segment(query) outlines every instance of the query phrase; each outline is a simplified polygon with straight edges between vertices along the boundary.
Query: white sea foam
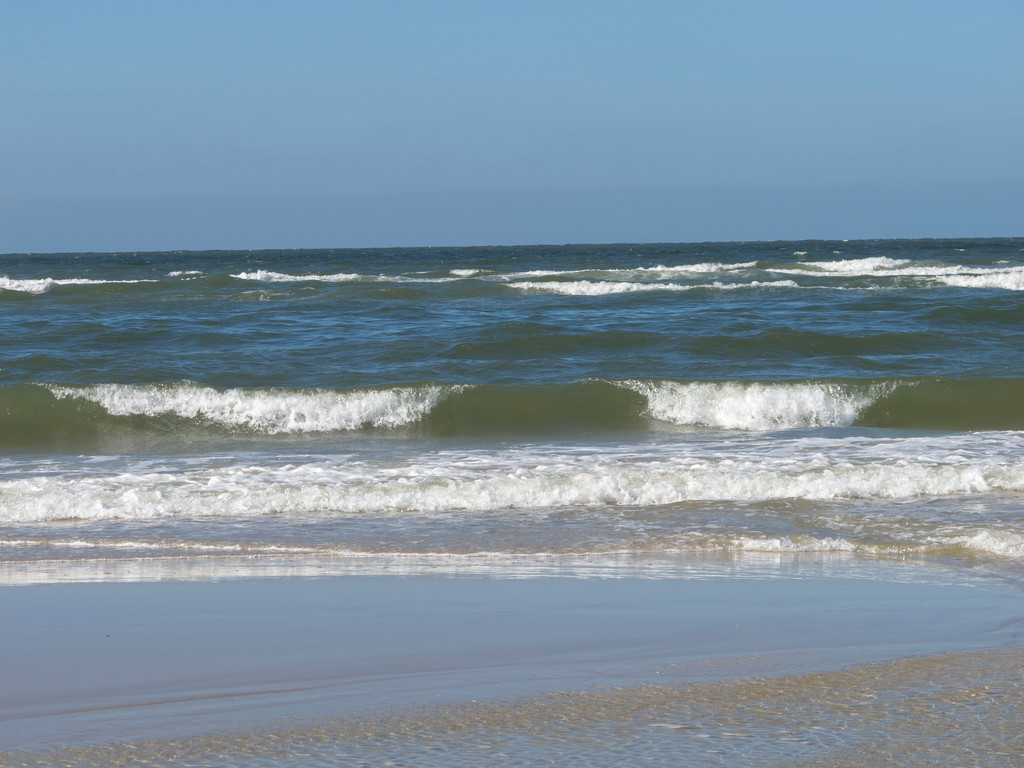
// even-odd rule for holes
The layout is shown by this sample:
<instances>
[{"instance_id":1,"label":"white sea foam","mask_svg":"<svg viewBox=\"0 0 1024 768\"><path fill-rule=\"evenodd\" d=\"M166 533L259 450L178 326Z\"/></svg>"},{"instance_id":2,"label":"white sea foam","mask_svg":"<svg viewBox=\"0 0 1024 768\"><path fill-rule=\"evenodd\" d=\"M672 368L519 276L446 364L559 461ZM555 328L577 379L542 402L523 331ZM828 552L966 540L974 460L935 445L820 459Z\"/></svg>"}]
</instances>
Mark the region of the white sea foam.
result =
<instances>
[{"instance_id":1,"label":"white sea foam","mask_svg":"<svg viewBox=\"0 0 1024 768\"><path fill-rule=\"evenodd\" d=\"M782 267L772 268L767 271L779 274L804 275L826 274L849 277L919 278L923 285L932 285L971 288L991 288L1009 290L1024 290L1024 266L976 267L958 264L920 263L905 259L894 259L887 257L866 258L816 262L803 262L794 267Z\"/></svg>"},{"instance_id":2,"label":"white sea foam","mask_svg":"<svg viewBox=\"0 0 1024 768\"><path fill-rule=\"evenodd\" d=\"M665 291L683 291L690 290L694 287L668 283L649 283L601 281L522 281L508 284L512 287L523 290L528 290L575 296L594 296L636 292Z\"/></svg>"},{"instance_id":3,"label":"white sea foam","mask_svg":"<svg viewBox=\"0 0 1024 768\"><path fill-rule=\"evenodd\" d=\"M344 273L295 275L260 269L256 271L239 273L230 276L238 279L265 282L311 282L315 281L326 282L344 282L358 280L363 276L356 273Z\"/></svg>"},{"instance_id":4,"label":"white sea foam","mask_svg":"<svg viewBox=\"0 0 1024 768\"><path fill-rule=\"evenodd\" d=\"M697 289L738 290L753 288L797 287L796 283L790 280L777 281L738 283L725 284L717 281L709 284L697 284L683 285L676 283L613 281L528 281L509 283L510 287L521 289L575 296L596 296L625 293L664 291L687 291Z\"/></svg>"},{"instance_id":5,"label":"white sea foam","mask_svg":"<svg viewBox=\"0 0 1024 768\"><path fill-rule=\"evenodd\" d=\"M653 277L664 279L691 274L707 274L724 273L748 270L756 266L757 261L739 263L705 262L686 265L643 267L632 269L616 270L630 277L635 275Z\"/></svg>"},{"instance_id":6,"label":"white sea foam","mask_svg":"<svg viewBox=\"0 0 1024 768\"><path fill-rule=\"evenodd\" d=\"M866 258L844 259L832 261L803 262L800 266L808 270L845 274L869 274L879 272L886 272L912 264L908 259L895 259L888 257L868 257ZM808 255L798 252L793 255Z\"/></svg>"},{"instance_id":7,"label":"white sea foam","mask_svg":"<svg viewBox=\"0 0 1024 768\"><path fill-rule=\"evenodd\" d=\"M313 578L329 576L468 576L494 578L580 578L707 579L735 575L735 565L741 562L745 578L777 578L779 565L786 562L791 552L747 550L715 545L713 552L734 551L735 556L723 560L720 556L680 558L668 553L639 554L635 551L580 555L574 554L485 552L463 553L419 553L397 552L371 553L339 549L327 553L270 555L222 554L211 557L183 555L123 558L91 557L56 560L0 562L0 586L25 586L35 584L71 582L131 582L195 580L218 581L251 578ZM906 576L919 584L927 576L915 571ZM845 552L824 552L832 563ZM896 564L889 563L887 570L891 577Z\"/></svg>"},{"instance_id":8,"label":"white sea foam","mask_svg":"<svg viewBox=\"0 0 1024 768\"><path fill-rule=\"evenodd\" d=\"M106 384L80 388L49 385L50 390L57 398L78 398L98 403L113 416L141 415L152 416L171 414L190 419L203 419L228 427L249 429L268 434L326 432L357 429L365 426L394 427L418 421L443 398L460 388L449 386L400 387L391 389L336 392L321 390L300 391L231 389L223 391L190 383L171 385L132 385Z\"/></svg>"},{"instance_id":9,"label":"white sea foam","mask_svg":"<svg viewBox=\"0 0 1024 768\"><path fill-rule=\"evenodd\" d=\"M14 279L0 275L0 290L5 290L38 294L46 293L55 286L82 285L125 284L132 284L150 282L157 282L153 280L102 280L79 278L56 279L52 278L26 279Z\"/></svg>"},{"instance_id":10,"label":"white sea foam","mask_svg":"<svg viewBox=\"0 0 1024 768\"><path fill-rule=\"evenodd\" d=\"M981 529L965 534L948 535L944 537L933 537L934 543L960 546L985 553L1016 559L1024 558L1024 534L1018 532L987 529Z\"/></svg>"},{"instance_id":11,"label":"white sea foam","mask_svg":"<svg viewBox=\"0 0 1024 768\"><path fill-rule=\"evenodd\" d=\"M1005 290L1024 291L1024 266L1006 269L995 269L983 273L946 275L941 278L942 282L952 287L1001 289Z\"/></svg>"},{"instance_id":12,"label":"white sea foam","mask_svg":"<svg viewBox=\"0 0 1024 768\"><path fill-rule=\"evenodd\" d=\"M448 514L463 511L585 509L664 506L688 502L799 500L903 500L1024 491L1024 433L983 433L970 438L844 439L786 439L752 438L741 447L728 443L610 448L606 450L566 450L545 446L422 454L406 460L371 461L340 457L297 464L155 468L88 476L30 476L0 482L0 521L10 523L74 519L150 520L171 517L241 517L272 514L329 516L368 515ZM954 454L950 441L964 445Z\"/></svg>"},{"instance_id":13,"label":"white sea foam","mask_svg":"<svg viewBox=\"0 0 1024 768\"><path fill-rule=\"evenodd\" d=\"M948 553L951 548L961 548L978 554L993 555L1009 559L1024 559L1024 535L1019 531L1010 531L986 528L963 533L958 531L928 532L926 525L924 530L905 530L900 540L883 543L868 543L836 536L816 537L801 535L774 537L740 536L725 544L724 549L747 552L812 553L854 552L864 554L884 554L893 552Z\"/></svg>"},{"instance_id":14,"label":"white sea foam","mask_svg":"<svg viewBox=\"0 0 1024 768\"><path fill-rule=\"evenodd\" d=\"M641 279L663 279L694 274L704 274L723 273L748 270L756 266L756 261L738 263L707 262L669 266L661 265L650 267L618 268L604 269L594 268L567 270L535 270L507 273L501 276L507 280L521 280L525 278L550 277L583 277L591 279L611 278L620 280Z\"/></svg>"},{"instance_id":15,"label":"white sea foam","mask_svg":"<svg viewBox=\"0 0 1024 768\"><path fill-rule=\"evenodd\" d=\"M0 549L46 549L48 558L0 560L0 584L5 586L88 581L154 581L316 577L332 575L374 575L403 576L443 574L505 578L571 577L578 578L713 578L732 574L738 562L748 578L777 576L778 565L806 556L850 563L849 554L948 554L950 544L981 554L1016 560L1024 558L1024 535L984 530L963 538L963 542L923 539L902 545L877 545L834 536L707 536L678 547L591 552L516 552L494 551L452 552L366 551L343 546L286 546L258 542L246 543L101 539L70 541L58 539L0 540ZM948 579L942 571L923 572L911 565L905 577L917 584L930 578ZM891 560L886 568L891 575L894 564ZM988 546L991 541L1001 542L995 547ZM700 556L714 552L712 559Z\"/></svg>"},{"instance_id":16,"label":"white sea foam","mask_svg":"<svg viewBox=\"0 0 1024 768\"><path fill-rule=\"evenodd\" d=\"M675 424L758 431L826 426L851 426L861 411L888 390L880 385L863 391L854 391L836 384L816 383L696 382L688 383L632 380L618 384L646 396L648 403L648 413L654 418Z\"/></svg>"},{"instance_id":17,"label":"white sea foam","mask_svg":"<svg viewBox=\"0 0 1024 768\"><path fill-rule=\"evenodd\" d=\"M840 537L832 537L816 538L807 536L793 537L788 536L780 537L761 537L741 536L736 538L725 548L748 552L794 553L799 552L824 552L829 553L840 552L877 551L876 547L861 545Z\"/></svg>"}]
</instances>

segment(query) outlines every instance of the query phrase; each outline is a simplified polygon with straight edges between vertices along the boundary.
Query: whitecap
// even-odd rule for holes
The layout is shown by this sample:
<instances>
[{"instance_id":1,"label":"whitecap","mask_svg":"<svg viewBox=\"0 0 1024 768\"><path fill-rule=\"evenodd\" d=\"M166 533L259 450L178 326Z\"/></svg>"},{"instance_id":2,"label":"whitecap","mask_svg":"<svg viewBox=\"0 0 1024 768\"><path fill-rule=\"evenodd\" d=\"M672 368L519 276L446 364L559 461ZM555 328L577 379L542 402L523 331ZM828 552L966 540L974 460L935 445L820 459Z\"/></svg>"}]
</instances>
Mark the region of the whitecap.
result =
<instances>
[{"instance_id":1,"label":"whitecap","mask_svg":"<svg viewBox=\"0 0 1024 768\"><path fill-rule=\"evenodd\" d=\"M512 287L522 290L527 290L575 296L597 296L623 293L661 291L681 291L690 290L694 287L668 283L651 283L596 281L547 281L543 282L525 281L508 284Z\"/></svg>"},{"instance_id":2,"label":"whitecap","mask_svg":"<svg viewBox=\"0 0 1024 768\"><path fill-rule=\"evenodd\" d=\"M576 296L599 296L628 293L664 291L677 292L699 289L730 290L741 290L751 288L791 288L800 287L793 281L787 280L779 281L754 281L747 283L723 283L719 282L682 285L677 283L610 281L547 281L539 282L529 281L509 283L509 287L526 290Z\"/></svg>"},{"instance_id":3,"label":"whitecap","mask_svg":"<svg viewBox=\"0 0 1024 768\"><path fill-rule=\"evenodd\" d=\"M436 385L338 392L323 390L254 390L236 389L220 390L191 383L171 385L135 385L105 384L83 387L47 386L56 397L85 399L97 403L113 416L156 416L171 414L190 419L203 419L227 427L251 429L266 434L326 432L357 429L365 426L394 427L418 421L442 399L461 388Z\"/></svg>"},{"instance_id":4,"label":"whitecap","mask_svg":"<svg viewBox=\"0 0 1024 768\"><path fill-rule=\"evenodd\" d=\"M617 384L647 397L647 411L653 418L678 425L759 431L827 426L848 426L853 424L860 412L892 387L875 386L866 390L853 390L831 383L692 382L650 381L630 380Z\"/></svg>"},{"instance_id":5,"label":"whitecap","mask_svg":"<svg viewBox=\"0 0 1024 768\"><path fill-rule=\"evenodd\" d=\"M319 274L295 275L260 269L252 272L244 272L230 276L238 279L265 282L304 282L311 281L334 282L344 282L361 279L361 275L354 273Z\"/></svg>"},{"instance_id":6,"label":"whitecap","mask_svg":"<svg viewBox=\"0 0 1024 768\"><path fill-rule=\"evenodd\" d=\"M46 293L55 286L83 285L130 284L156 282L155 280L101 280L82 278L69 278L63 279L49 278L27 279L15 279L0 275L0 289L5 290L38 294Z\"/></svg>"},{"instance_id":7,"label":"whitecap","mask_svg":"<svg viewBox=\"0 0 1024 768\"><path fill-rule=\"evenodd\" d=\"M844 441L776 440L726 452L723 446L644 448L642 454L623 449L600 452L564 450L547 447L427 453L404 461L375 462L346 457L277 466L245 464L127 472L94 476L31 476L0 482L0 519L7 523L75 519L114 519L147 520L177 516L230 518L278 514L307 516L444 514L506 510L603 509L618 507L657 507L689 502L798 500L913 499L1024 491L1024 462L1019 457L1020 439L980 436L986 447L998 443L1001 453L947 462L940 458L946 447L932 448L930 439Z\"/></svg>"}]
</instances>

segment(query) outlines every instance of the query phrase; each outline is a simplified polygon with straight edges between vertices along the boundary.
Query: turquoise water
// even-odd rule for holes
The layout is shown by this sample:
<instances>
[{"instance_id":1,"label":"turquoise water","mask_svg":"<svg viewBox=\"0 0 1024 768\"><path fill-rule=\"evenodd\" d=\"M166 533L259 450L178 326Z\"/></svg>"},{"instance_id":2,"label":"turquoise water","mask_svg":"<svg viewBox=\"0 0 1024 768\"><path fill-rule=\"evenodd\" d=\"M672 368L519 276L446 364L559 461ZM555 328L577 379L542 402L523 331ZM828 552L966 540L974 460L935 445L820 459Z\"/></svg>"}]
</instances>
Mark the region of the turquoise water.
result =
<instances>
[{"instance_id":1,"label":"turquoise water","mask_svg":"<svg viewBox=\"0 0 1024 768\"><path fill-rule=\"evenodd\" d=\"M192 574L246 575L231 558L260 555L305 566L339 558L474 558L494 563L556 557L614 557L700 551L832 551L948 557L1016 569L1024 556L1024 242L1015 239L558 246L432 249L0 255L0 554L7 580L117 578L154 562L187 561Z\"/></svg>"}]
</instances>

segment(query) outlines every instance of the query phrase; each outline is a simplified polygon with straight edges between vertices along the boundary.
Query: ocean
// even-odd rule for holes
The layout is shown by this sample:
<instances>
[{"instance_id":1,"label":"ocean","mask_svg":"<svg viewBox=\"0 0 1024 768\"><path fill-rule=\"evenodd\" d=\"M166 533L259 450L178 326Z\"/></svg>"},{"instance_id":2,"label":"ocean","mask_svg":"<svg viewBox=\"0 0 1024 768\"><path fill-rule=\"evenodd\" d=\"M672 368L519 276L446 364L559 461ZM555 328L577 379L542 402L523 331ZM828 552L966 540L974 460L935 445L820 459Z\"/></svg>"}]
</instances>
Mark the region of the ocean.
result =
<instances>
[{"instance_id":1,"label":"ocean","mask_svg":"<svg viewBox=\"0 0 1024 768\"><path fill-rule=\"evenodd\" d=\"M346 576L471 574L485 578L672 577L702 558L724 559L755 576L767 557L934 564L946 573L984 573L1019 587L1024 576L1024 238L115 253L0 255L0 586L88 582L189 582Z\"/></svg>"},{"instance_id":2,"label":"ocean","mask_svg":"<svg viewBox=\"0 0 1024 768\"><path fill-rule=\"evenodd\" d=\"M419 249L83 254L2 257L0 261L0 578L6 583L158 571L199 569L225 578L273 564L334 567L339 558L550 567L558 558L603 558L699 551L828 551L954 558L1016 570L1024 553L1024 240L998 239Z\"/></svg>"}]
</instances>

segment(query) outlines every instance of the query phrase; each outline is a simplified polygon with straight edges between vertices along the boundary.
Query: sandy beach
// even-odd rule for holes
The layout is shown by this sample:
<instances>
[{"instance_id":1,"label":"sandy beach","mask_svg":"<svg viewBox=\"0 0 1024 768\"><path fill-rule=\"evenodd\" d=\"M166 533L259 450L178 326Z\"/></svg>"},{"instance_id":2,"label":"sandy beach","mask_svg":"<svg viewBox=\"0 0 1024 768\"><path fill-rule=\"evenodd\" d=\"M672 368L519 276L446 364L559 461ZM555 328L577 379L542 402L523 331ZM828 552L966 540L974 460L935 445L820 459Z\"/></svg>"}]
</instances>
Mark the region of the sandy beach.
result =
<instances>
[{"instance_id":1,"label":"sandy beach","mask_svg":"<svg viewBox=\"0 0 1024 768\"><path fill-rule=\"evenodd\" d=\"M822 557L777 559L759 569L733 562L705 563L687 578L640 578L634 573L618 578L500 578L492 576L332 576L316 579L254 579L213 582L48 584L0 589L4 618L0 663L0 765L109 764L146 748L166 751L204 736L217 765L251 764L238 750L239 739L251 746L270 733L319 733L327 720L335 724L397 719L450 730L453 707L490 712L550 706L550 695L620 696L605 720L623 725L639 718L649 733L657 719L630 690L677 692L687 685L717 691L719 708L739 705L749 694L729 688L754 679L799 681L814 675L835 675L835 697L845 697L843 675L908 658L931 658L939 665L947 654L999 649L999 664L1021 667L1023 630L1020 590L999 579L936 565ZM348 736L317 741L328 756L372 746L378 739ZM910 684L892 672L876 672L870 684L894 693ZM711 709L686 727L709 732L719 726ZM416 764L444 764L404 745L398 753ZM840 747L868 734L838 735ZM764 713L747 721L747 729L766 724ZM73 748L75 758L61 757L55 748ZM303 764L286 750L278 760ZM581 717L579 728L593 728L593 718ZM793 692L805 683L779 684ZM1008 700L1019 709L1019 689ZM972 665L953 665L961 674Z\"/></svg>"}]
</instances>

